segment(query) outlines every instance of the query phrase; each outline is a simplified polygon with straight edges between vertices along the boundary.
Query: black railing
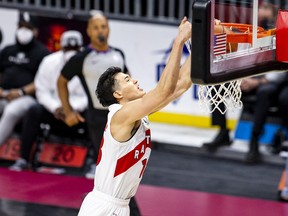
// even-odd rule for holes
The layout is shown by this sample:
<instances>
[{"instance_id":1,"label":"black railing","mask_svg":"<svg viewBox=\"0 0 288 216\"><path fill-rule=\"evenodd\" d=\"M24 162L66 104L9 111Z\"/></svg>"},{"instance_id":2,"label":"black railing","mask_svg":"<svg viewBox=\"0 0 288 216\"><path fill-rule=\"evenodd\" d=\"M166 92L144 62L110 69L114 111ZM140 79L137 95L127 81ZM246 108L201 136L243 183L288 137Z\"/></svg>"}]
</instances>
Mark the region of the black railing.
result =
<instances>
[{"instance_id":1,"label":"black railing","mask_svg":"<svg viewBox=\"0 0 288 216\"><path fill-rule=\"evenodd\" d=\"M107 17L116 19L149 22L156 22L167 24L179 24L179 21L185 16L192 17L192 4L194 0L123 0L0 0L0 7L15 8L21 10L25 10L46 16L55 16L71 18L74 16L83 17L89 16L89 10L100 10L104 12Z\"/></svg>"}]
</instances>

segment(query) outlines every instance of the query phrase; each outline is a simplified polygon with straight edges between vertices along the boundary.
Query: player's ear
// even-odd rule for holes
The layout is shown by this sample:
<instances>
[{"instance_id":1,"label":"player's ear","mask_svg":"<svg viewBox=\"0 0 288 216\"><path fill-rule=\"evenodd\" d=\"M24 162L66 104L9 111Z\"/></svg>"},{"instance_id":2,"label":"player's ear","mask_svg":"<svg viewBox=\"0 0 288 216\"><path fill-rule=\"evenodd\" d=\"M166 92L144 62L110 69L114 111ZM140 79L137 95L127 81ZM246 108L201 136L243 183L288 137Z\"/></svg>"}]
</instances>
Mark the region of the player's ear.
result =
<instances>
[{"instance_id":1,"label":"player's ear","mask_svg":"<svg viewBox=\"0 0 288 216\"><path fill-rule=\"evenodd\" d=\"M113 95L117 100L123 98L123 97L121 93L122 92L116 91L115 92L114 90Z\"/></svg>"}]
</instances>

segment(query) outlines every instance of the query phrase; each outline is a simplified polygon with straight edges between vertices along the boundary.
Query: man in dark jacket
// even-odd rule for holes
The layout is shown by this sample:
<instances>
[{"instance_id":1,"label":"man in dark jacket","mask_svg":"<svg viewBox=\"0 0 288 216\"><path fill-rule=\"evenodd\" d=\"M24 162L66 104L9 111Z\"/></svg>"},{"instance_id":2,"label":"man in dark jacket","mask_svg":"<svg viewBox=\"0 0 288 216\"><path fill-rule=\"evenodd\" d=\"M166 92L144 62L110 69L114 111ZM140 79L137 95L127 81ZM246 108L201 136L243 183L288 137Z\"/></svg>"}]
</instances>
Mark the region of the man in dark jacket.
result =
<instances>
[{"instance_id":1,"label":"man in dark jacket","mask_svg":"<svg viewBox=\"0 0 288 216\"><path fill-rule=\"evenodd\" d=\"M18 122L24 116L26 112L35 102L34 91L35 93L34 78L39 65L45 55L49 54L48 49L42 44L36 40L37 33L36 23L28 13L26 12L20 14L20 18L16 32L16 42L14 45L10 45L4 48L0 53L0 116L1 114L0 123L0 146L7 139L14 129L15 126Z\"/></svg>"}]
</instances>

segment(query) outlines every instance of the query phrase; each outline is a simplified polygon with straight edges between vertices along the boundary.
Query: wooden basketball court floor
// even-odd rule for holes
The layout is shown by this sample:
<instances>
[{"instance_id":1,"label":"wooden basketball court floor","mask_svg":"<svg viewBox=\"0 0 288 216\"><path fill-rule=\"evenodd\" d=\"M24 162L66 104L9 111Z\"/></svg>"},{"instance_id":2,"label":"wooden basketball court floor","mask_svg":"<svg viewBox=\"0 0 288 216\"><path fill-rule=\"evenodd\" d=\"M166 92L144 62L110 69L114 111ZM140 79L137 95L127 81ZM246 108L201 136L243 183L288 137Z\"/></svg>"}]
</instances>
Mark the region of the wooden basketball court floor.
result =
<instances>
[{"instance_id":1,"label":"wooden basketball court floor","mask_svg":"<svg viewBox=\"0 0 288 216\"><path fill-rule=\"evenodd\" d=\"M283 167L282 165L261 165L254 167L245 167L241 162L226 160L222 161L216 158L203 157L198 155L166 153L156 149L151 158L151 162L148 166L142 182L136 195L136 200L143 216L239 216L288 216L288 203L277 201L277 186ZM94 180L89 180L80 175L60 174L62 175L38 173L34 171L27 171L17 172L11 171L0 163L0 216L67 216L76 216L84 195L92 189ZM202 163L207 160L207 164Z\"/></svg>"}]
</instances>

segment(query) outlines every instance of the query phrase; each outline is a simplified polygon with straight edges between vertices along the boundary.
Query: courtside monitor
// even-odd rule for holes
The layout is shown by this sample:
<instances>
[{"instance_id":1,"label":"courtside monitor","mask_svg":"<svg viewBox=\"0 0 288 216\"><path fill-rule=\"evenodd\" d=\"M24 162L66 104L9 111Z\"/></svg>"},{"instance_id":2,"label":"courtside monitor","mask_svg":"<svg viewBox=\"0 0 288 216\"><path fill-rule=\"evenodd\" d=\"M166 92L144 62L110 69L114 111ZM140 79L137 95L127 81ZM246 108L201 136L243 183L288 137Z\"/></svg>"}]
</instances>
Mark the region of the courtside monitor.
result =
<instances>
[{"instance_id":1,"label":"courtside monitor","mask_svg":"<svg viewBox=\"0 0 288 216\"><path fill-rule=\"evenodd\" d=\"M276 60L276 23L279 9L285 9L288 5L286 1L252 0L195 0L192 6L192 65L191 78L194 83L204 85L222 83L244 77L256 75L274 70L287 70L288 64Z\"/></svg>"}]
</instances>

